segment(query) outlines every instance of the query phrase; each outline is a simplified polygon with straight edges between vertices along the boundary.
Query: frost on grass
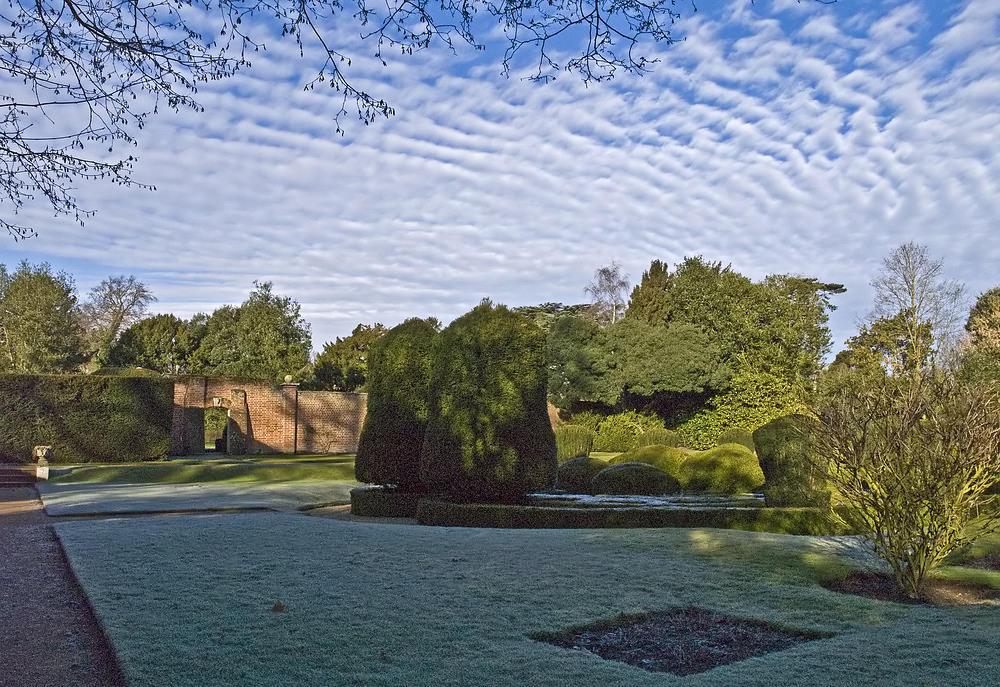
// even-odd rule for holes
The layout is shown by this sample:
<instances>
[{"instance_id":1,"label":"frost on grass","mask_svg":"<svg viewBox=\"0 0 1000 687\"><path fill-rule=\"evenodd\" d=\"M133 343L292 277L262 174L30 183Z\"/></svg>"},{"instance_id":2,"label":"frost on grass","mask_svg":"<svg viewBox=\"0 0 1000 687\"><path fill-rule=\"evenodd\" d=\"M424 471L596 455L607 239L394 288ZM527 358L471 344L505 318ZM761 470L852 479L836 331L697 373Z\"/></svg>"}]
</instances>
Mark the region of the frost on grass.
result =
<instances>
[{"instance_id":1,"label":"frost on grass","mask_svg":"<svg viewBox=\"0 0 1000 687\"><path fill-rule=\"evenodd\" d=\"M732 618L696 608L688 608L640 615L622 615L615 619L556 633L538 633L531 638L565 648L587 651L605 659L621 661L652 672L667 672L682 676L703 672L719 666L785 649L802 642L833 636L828 634L784 629L761 621Z\"/></svg>"}]
</instances>

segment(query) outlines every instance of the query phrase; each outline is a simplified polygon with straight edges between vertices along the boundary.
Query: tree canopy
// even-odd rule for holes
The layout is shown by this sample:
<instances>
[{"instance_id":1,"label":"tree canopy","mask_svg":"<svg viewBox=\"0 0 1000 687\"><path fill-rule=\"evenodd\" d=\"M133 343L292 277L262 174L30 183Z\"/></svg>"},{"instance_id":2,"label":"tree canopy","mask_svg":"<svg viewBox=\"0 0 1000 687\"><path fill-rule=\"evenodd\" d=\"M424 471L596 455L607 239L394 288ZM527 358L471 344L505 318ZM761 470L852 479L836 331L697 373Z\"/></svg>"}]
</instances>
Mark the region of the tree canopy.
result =
<instances>
[{"instance_id":1,"label":"tree canopy","mask_svg":"<svg viewBox=\"0 0 1000 687\"><path fill-rule=\"evenodd\" d=\"M356 326L348 337L337 337L335 341L326 343L322 352L318 354L313 362L312 375L303 384L303 388L352 392L365 388L367 379L368 359L371 346L388 331L380 322L370 325L362 323Z\"/></svg>"},{"instance_id":2,"label":"tree canopy","mask_svg":"<svg viewBox=\"0 0 1000 687\"><path fill-rule=\"evenodd\" d=\"M34 266L23 260L11 274L0 264L0 371L23 373L54 373L71 371L85 360L83 331L79 323L79 312L73 277L64 272L53 272L49 264L44 263Z\"/></svg>"}]
</instances>

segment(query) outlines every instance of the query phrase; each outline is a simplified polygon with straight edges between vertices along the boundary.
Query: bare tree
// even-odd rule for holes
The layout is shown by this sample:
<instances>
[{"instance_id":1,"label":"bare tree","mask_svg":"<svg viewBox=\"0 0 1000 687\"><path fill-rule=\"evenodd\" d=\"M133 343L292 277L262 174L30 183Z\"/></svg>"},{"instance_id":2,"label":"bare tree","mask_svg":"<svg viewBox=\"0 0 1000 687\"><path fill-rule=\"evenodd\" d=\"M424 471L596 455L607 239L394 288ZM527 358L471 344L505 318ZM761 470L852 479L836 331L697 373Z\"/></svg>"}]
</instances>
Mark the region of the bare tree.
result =
<instances>
[{"instance_id":1,"label":"bare tree","mask_svg":"<svg viewBox=\"0 0 1000 687\"><path fill-rule=\"evenodd\" d=\"M612 324L616 322L624 315L629 287L628 274L622 274L621 266L618 261L613 261L611 265L602 267L595 271L593 280L584 288L585 293L591 297L597 319L605 324Z\"/></svg>"},{"instance_id":2,"label":"bare tree","mask_svg":"<svg viewBox=\"0 0 1000 687\"><path fill-rule=\"evenodd\" d=\"M950 351L957 341L957 330L965 305L965 287L961 283L943 277L943 261L931 259L927 247L911 241L900 245L883 260L881 271L869 282L875 291L875 303L866 320L873 329L881 322L897 321L902 329L903 350L896 352L910 361L932 360L940 354ZM919 363L915 369L919 375ZM929 327L930 337L925 334Z\"/></svg>"},{"instance_id":3,"label":"bare tree","mask_svg":"<svg viewBox=\"0 0 1000 687\"><path fill-rule=\"evenodd\" d=\"M123 185L137 185L131 175L133 157L115 152L115 145L132 143L149 115L161 108L201 108L196 98L198 84L227 77L250 64L250 57L264 48L258 34L270 23L303 49L307 42L318 46L317 75L305 88L323 83L343 94L341 109L332 115L338 123L353 99L359 117L366 122L394 113L390 104L354 85L348 73L353 58L334 42L332 27L352 22L382 63L392 53L408 54L440 41L447 46L464 41L482 50L473 30L484 14L496 17L505 34L504 73L520 53L534 51L534 79L546 80L561 68L577 72L586 81L610 78L616 71L643 72L651 61L642 55L642 44L671 41L675 0L595 0L590 4L473 0L388 0L384 3L356 0L206 0L11 0L0 12L0 70L9 77L0 101L0 202L8 202L14 214L37 195L58 213L73 214L81 221L88 213L77 208L72 182L82 178L104 178ZM31 229L0 217L0 225L14 238L32 235ZM578 46L563 64L554 57L564 46Z\"/></svg>"},{"instance_id":4,"label":"bare tree","mask_svg":"<svg viewBox=\"0 0 1000 687\"><path fill-rule=\"evenodd\" d=\"M123 330L146 316L148 305L156 300L149 288L133 276L115 275L104 280L90 290L88 300L82 307L82 314L92 341L96 347L98 359L102 363L106 360L108 352Z\"/></svg>"},{"instance_id":5,"label":"bare tree","mask_svg":"<svg viewBox=\"0 0 1000 687\"><path fill-rule=\"evenodd\" d=\"M1000 387L994 382L970 382L938 370L917 380L909 376L893 377L871 368L837 375L817 401L815 411L820 422L814 439L830 484L846 503L848 521L872 540L876 553L888 563L900 588L910 597L919 597L929 572L951 553L994 525L998 516L987 491L1000 477Z\"/></svg>"}]
</instances>

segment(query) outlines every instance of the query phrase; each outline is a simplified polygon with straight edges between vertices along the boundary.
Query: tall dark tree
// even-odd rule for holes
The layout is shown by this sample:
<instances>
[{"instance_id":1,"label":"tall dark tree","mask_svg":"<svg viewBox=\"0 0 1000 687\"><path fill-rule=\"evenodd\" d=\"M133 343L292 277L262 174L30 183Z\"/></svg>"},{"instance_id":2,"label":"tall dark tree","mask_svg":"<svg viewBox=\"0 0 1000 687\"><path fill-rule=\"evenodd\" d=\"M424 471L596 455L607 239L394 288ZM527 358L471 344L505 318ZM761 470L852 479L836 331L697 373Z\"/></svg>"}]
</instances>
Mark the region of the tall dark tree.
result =
<instances>
[{"instance_id":1,"label":"tall dark tree","mask_svg":"<svg viewBox=\"0 0 1000 687\"><path fill-rule=\"evenodd\" d=\"M14 272L9 273L4 265L0 265L0 370L19 373L53 373L73 371L85 360L83 334L73 278L65 272L53 272L49 264L44 263L34 266L23 260Z\"/></svg>"},{"instance_id":2,"label":"tall dark tree","mask_svg":"<svg viewBox=\"0 0 1000 687\"><path fill-rule=\"evenodd\" d=\"M158 314L141 320L125 329L109 350L107 364L116 367L141 367L166 374L190 372L191 358L197 349L204 334L204 316L187 322L171 314Z\"/></svg>"},{"instance_id":3,"label":"tall dark tree","mask_svg":"<svg viewBox=\"0 0 1000 687\"><path fill-rule=\"evenodd\" d=\"M364 389L367 379L369 349L388 331L381 323L375 323L374 325L362 324L357 325L350 335L325 344L323 351L313 361L312 376L303 384L303 388L352 392Z\"/></svg>"},{"instance_id":4,"label":"tall dark tree","mask_svg":"<svg viewBox=\"0 0 1000 687\"><path fill-rule=\"evenodd\" d=\"M308 365L311 340L309 324L301 317L299 303L288 297L275 295L272 282L254 282L254 288L248 299L239 306L226 305L216 310L208 319L204 335L192 360L193 371L204 374L267 380L280 383L286 375L297 375Z\"/></svg>"},{"instance_id":5,"label":"tall dark tree","mask_svg":"<svg viewBox=\"0 0 1000 687\"><path fill-rule=\"evenodd\" d=\"M626 317L655 325L661 325L666 323L670 315L670 299L668 295L668 287L670 276L670 271L667 264L659 260L653 260L648 270L644 272L640 281L633 290L627 306Z\"/></svg>"}]
</instances>

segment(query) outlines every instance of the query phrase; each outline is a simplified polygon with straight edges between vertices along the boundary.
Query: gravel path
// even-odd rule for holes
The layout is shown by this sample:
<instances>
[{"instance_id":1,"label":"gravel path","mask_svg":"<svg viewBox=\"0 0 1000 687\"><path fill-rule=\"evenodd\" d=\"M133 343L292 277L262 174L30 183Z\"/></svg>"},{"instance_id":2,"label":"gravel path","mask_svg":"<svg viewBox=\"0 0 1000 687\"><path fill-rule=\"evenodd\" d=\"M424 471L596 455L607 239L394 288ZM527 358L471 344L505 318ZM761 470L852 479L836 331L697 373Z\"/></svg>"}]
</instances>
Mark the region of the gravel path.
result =
<instances>
[{"instance_id":1,"label":"gravel path","mask_svg":"<svg viewBox=\"0 0 1000 687\"><path fill-rule=\"evenodd\" d=\"M0 638L0 687L119 687L127 684L119 668L113 652L98 624L90 606L69 568L51 526L60 519L46 516L34 487L0 487Z\"/></svg>"}]
</instances>

